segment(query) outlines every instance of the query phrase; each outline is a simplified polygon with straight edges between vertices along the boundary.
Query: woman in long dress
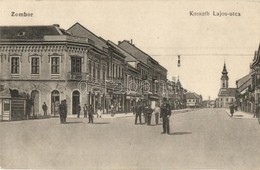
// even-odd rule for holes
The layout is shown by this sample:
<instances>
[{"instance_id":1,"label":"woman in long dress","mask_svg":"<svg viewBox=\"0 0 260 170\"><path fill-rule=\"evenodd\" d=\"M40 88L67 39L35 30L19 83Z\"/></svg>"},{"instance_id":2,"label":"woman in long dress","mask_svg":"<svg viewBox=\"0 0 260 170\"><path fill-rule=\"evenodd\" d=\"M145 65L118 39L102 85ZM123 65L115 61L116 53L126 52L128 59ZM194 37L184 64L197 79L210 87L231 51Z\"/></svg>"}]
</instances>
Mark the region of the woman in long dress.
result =
<instances>
[{"instance_id":1,"label":"woman in long dress","mask_svg":"<svg viewBox=\"0 0 260 170\"><path fill-rule=\"evenodd\" d=\"M99 106L97 110L97 118L101 118L102 114L102 108Z\"/></svg>"}]
</instances>

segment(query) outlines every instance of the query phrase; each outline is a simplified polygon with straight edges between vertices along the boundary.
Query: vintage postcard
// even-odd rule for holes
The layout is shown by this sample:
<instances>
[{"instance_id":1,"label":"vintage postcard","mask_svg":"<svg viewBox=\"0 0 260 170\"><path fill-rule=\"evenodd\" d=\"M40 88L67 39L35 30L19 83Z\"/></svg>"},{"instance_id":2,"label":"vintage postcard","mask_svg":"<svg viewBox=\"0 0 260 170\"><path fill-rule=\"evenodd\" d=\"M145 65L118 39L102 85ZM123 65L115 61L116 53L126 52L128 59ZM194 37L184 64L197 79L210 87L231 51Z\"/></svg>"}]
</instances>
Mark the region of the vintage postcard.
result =
<instances>
[{"instance_id":1,"label":"vintage postcard","mask_svg":"<svg viewBox=\"0 0 260 170\"><path fill-rule=\"evenodd\" d=\"M256 0L247 1L241 0L217 1L168 0L82 1L63 0L21 1L4 1L0 2L0 165L0 169L107 169L111 170L176 169L260 169L260 18L260 2Z\"/></svg>"}]
</instances>

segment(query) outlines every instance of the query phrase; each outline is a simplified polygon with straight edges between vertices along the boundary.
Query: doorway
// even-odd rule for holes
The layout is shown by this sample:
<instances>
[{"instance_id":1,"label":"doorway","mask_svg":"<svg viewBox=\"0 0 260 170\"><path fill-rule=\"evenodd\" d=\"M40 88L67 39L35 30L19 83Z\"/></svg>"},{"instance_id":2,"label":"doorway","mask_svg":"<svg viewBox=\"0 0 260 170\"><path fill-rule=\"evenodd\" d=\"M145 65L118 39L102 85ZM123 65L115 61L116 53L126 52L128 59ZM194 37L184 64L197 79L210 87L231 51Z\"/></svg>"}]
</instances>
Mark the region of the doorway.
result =
<instances>
[{"instance_id":1,"label":"doorway","mask_svg":"<svg viewBox=\"0 0 260 170\"><path fill-rule=\"evenodd\" d=\"M59 113L60 96L59 91L55 90L53 90L51 94L51 115L57 116Z\"/></svg>"},{"instance_id":2,"label":"doorway","mask_svg":"<svg viewBox=\"0 0 260 170\"><path fill-rule=\"evenodd\" d=\"M75 90L72 94L72 114L77 114L77 106L79 105L80 101L80 92L76 90L76 92Z\"/></svg>"},{"instance_id":3,"label":"doorway","mask_svg":"<svg viewBox=\"0 0 260 170\"><path fill-rule=\"evenodd\" d=\"M40 105L39 101L40 103L39 98L39 91L37 90L33 90L31 93L31 98L33 103L31 104L33 104L32 107L32 115L35 116L39 114L39 103Z\"/></svg>"}]
</instances>

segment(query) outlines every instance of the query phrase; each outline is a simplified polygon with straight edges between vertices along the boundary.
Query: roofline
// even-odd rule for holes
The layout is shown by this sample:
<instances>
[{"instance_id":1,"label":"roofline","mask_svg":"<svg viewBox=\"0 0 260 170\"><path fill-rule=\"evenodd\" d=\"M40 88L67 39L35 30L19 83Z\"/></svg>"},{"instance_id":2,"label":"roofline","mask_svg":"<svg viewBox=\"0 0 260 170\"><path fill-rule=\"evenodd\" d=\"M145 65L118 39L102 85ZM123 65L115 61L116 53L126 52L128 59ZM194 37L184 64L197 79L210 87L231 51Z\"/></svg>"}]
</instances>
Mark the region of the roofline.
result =
<instances>
[{"instance_id":1,"label":"roofline","mask_svg":"<svg viewBox=\"0 0 260 170\"><path fill-rule=\"evenodd\" d=\"M158 65L159 65L165 69L166 71L167 69L160 65L160 63L148 54L143 51L136 46L130 43L126 40L124 40L118 44L123 44L121 43L126 42L137 49L138 50L146 55L150 58L158 63Z\"/></svg>"},{"instance_id":2,"label":"roofline","mask_svg":"<svg viewBox=\"0 0 260 170\"><path fill-rule=\"evenodd\" d=\"M99 36L98 36L88 29L78 22L77 22L74 24L68 29L65 31L69 31L69 29L70 29L77 24L83 28L84 29L88 31L93 35L100 40L105 41L103 40L107 41L106 40L102 38Z\"/></svg>"},{"instance_id":3,"label":"roofline","mask_svg":"<svg viewBox=\"0 0 260 170\"><path fill-rule=\"evenodd\" d=\"M0 26L0 28L3 27L44 27L47 26L45 27L52 26L57 27L55 26L57 25L53 24L51 25L8 25Z\"/></svg>"},{"instance_id":4,"label":"roofline","mask_svg":"<svg viewBox=\"0 0 260 170\"><path fill-rule=\"evenodd\" d=\"M107 43L109 43L113 44L119 48L130 56L134 58L136 63L138 61L134 56L123 49L118 45L113 42L114 41L108 40L107 39Z\"/></svg>"}]
</instances>

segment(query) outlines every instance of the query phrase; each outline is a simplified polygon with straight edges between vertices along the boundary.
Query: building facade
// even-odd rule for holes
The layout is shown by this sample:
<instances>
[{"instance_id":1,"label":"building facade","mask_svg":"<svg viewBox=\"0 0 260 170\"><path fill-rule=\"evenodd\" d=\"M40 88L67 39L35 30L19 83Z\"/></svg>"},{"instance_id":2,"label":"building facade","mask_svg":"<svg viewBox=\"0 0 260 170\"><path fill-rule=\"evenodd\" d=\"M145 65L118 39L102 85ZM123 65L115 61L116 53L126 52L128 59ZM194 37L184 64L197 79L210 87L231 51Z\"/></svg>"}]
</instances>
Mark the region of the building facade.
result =
<instances>
[{"instance_id":1,"label":"building facade","mask_svg":"<svg viewBox=\"0 0 260 170\"><path fill-rule=\"evenodd\" d=\"M77 105L93 105L95 110L100 106L104 113L108 113L112 105L116 108L116 112L131 112L134 105L139 101L150 104L154 107L157 102L159 105L163 97L168 98L173 107L172 108L182 107L185 97L185 91L179 82L167 81L167 70L150 56L128 41L125 40L117 45L111 41L107 41L93 33L77 22L67 30L62 29L58 24L43 26L0 26L0 55L1 59L0 76L0 83L1 91L10 92L12 95L25 97L30 105L29 116L43 116L42 104L45 102L48 107L48 115L53 116L58 116L59 112L59 105L62 100L67 100L68 114L77 114Z\"/></svg>"},{"instance_id":2,"label":"building facade","mask_svg":"<svg viewBox=\"0 0 260 170\"><path fill-rule=\"evenodd\" d=\"M62 29L57 25L52 25L50 26L22 26L2 27L0 28L1 34L0 49L1 61L1 73L0 77L1 83L6 89L14 90L18 93L30 97L32 101L31 115L43 115L41 106L45 101L49 108L48 113L54 116L58 114L58 106L61 100L67 99L68 109L70 114L75 114L77 104L87 100L87 95L83 94L79 87L79 81L87 81L87 56L90 52L91 45L88 43L92 40L84 38L72 36Z\"/></svg>"}]
</instances>

